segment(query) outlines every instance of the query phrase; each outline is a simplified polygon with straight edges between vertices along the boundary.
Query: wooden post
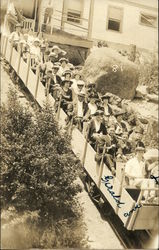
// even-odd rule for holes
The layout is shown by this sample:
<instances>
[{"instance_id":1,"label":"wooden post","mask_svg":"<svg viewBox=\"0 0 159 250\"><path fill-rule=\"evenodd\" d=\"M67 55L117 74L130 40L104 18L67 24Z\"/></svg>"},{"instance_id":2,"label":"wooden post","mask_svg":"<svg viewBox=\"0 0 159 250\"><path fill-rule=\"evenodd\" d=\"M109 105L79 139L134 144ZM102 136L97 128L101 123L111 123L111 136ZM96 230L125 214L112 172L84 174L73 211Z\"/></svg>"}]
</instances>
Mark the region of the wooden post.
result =
<instances>
[{"instance_id":1,"label":"wooden post","mask_svg":"<svg viewBox=\"0 0 159 250\"><path fill-rule=\"evenodd\" d=\"M60 114L61 104L62 98L62 94L60 94L60 96L58 106L56 117L57 120L59 120Z\"/></svg>"},{"instance_id":2,"label":"wooden post","mask_svg":"<svg viewBox=\"0 0 159 250\"><path fill-rule=\"evenodd\" d=\"M38 89L40 78L40 69L38 66L36 74L37 76L36 86L35 91L35 96L34 96L36 100L37 96Z\"/></svg>"},{"instance_id":3,"label":"wooden post","mask_svg":"<svg viewBox=\"0 0 159 250\"><path fill-rule=\"evenodd\" d=\"M106 141L103 148L102 158L100 164L100 170L98 182L98 185L97 185L100 190L101 181L101 178L103 173L104 159L104 158L106 151Z\"/></svg>"},{"instance_id":4,"label":"wooden post","mask_svg":"<svg viewBox=\"0 0 159 250\"><path fill-rule=\"evenodd\" d=\"M123 168L122 171L123 172L122 175L121 183L119 191L119 197L120 195L119 199L119 203L120 202L123 188L123 184L125 179L125 172ZM119 207L117 205L116 207L116 211L115 209L116 214L118 214Z\"/></svg>"},{"instance_id":5,"label":"wooden post","mask_svg":"<svg viewBox=\"0 0 159 250\"><path fill-rule=\"evenodd\" d=\"M11 43L11 51L9 61L10 66L11 64L12 57L13 51L13 43Z\"/></svg>"},{"instance_id":6,"label":"wooden post","mask_svg":"<svg viewBox=\"0 0 159 250\"><path fill-rule=\"evenodd\" d=\"M135 220L139 211L139 207L135 212L136 213L132 213L130 217L129 222L127 225L127 229L130 230L132 230ZM144 190L141 190L138 198L136 204L138 204L139 205L143 195ZM134 205L135 207L135 204Z\"/></svg>"},{"instance_id":7,"label":"wooden post","mask_svg":"<svg viewBox=\"0 0 159 250\"><path fill-rule=\"evenodd\" d=\"M94 0L90 0L90 8L89 13L88 28L88 33L87 38L90 39L91 39L92 35L93 20L94 10Z\"/></svg>"},{"instance_id":8,"label":"wooden post","mask_svg":"<svg viewBox=\"0 0 159 250\"><path fill-rule=\"evenodd\" d=\"M61 21L61 30L64 30L64 24L66 19L64 15L65 15L64 12L65 14L65 9L66 5L65 4L65 0L63 0L62 14Z\"/></svg>"},{"instance_id":9,"label":"wooden post","mask_svg":"<svg viewBox=\"0 0 159 250\"><path fill-rule=\"evenodd\" d=\"M4 39L1 39L1 52L3 56L3 52L5 40L5 36L3 34L2 38Z\"/></svg>"},{"instance_id":10,"label":"wooden post","mask_svg":"<svg viewBox=\"0 0 159 250\"><path fill-rule=\"evenodd\" d=\"M90 128L90 124L88 123L87 131L88 129L86 139L84 147L83 156L81 162L82 166L84 167L86 156L87 149L88 143L88 137Z\"/></svg>"},{"instance_id":11,"label":"wooden post","mask_svg":"<svg viewBox=\"0 0 159 250\"><path fill-rule=\"evenodd\" d=\"M35 0L35 8L34 21L34 33L35 31L36 26L37 12L37 0Z\"/></svg>"},{"instance_id":12,"label":"wooden post","mask_svg":"<svg viewBox=\"0 0 159 250\"><path fill-rule=\"evenodd\" d=\"M21 60L21 58L22 54L21 56L22 52L22 44L21 44L19 53L18 66L17 71L17 75L19 75L20 66Z\"/></svg>"},{"instance_id":13,"label":"wooden post","mask_svg":"<svg viewBox=\"0 0 159 250\"><path fill-rule=\"evenodd\" d=\"M30 69L31 59L31 55L29 53L28 64L27 62L28 67L27 70L27 74L25 84L27 87L28 83L29 73Z\"/></svg>"},{"instance_id":14,"label":"wooden post","mask_svg":"<svg viewBox=\"0 0 159 250\"><path fill-rule=\"evenodd\" d=\"M6 55L6 53L8 41L8 37L6 37L6 40L4 50L4 58Z\"/></svg>"}]
</instances>

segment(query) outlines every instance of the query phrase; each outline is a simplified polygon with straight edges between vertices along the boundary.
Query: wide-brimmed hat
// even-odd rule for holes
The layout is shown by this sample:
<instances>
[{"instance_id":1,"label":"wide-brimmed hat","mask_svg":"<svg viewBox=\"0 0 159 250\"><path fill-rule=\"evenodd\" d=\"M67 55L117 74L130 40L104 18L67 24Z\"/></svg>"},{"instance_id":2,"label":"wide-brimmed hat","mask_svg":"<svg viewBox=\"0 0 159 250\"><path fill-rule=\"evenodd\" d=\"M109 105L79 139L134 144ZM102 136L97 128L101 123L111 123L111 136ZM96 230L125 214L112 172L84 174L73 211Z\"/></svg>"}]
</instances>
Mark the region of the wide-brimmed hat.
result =
<instances>
[{"instance_id":1,"label":"wide-brimmed hat","mask_svg":"<svg viewBox=\"0 0 159 250\"><path fill-rule=\"evenodd\" d=\"M62 50L56 45L54 45L52 49L52 51L57 49L58 51Z\"/></svg>"},{"instance_id":2,"label":"wide-brimmed hat","mask_svg":"<svg viewBox=\"0 0 159 250\"><path fill-rule=\"evenodd\" d=\"M81 92L80 92L76 95L83 97L85 97L85 93Z\"/></svg>"},{"instance_id":3,"label":"wide-brimmed hat","mask_svg":"<svg viewBox=\"0 0 159 250\"><path fill-rule=\"evenodd\" d=\"M57 55L53 52L52 51L49 55L49 57L55 57Z\"/></svg>"},{"instance_id":4,"label":"wide-brimmed hat","mask_svg":"<svg viewBox=\"0 0 159 250\"><path fill-rule=\"evenodd\" d=\"M77 82L77 86L84 86L85 83L81 80Z\"/></svg>"},{"instance_id":5,"label":"wide-brimmed hat","mask_svg":"<svg viewBox=\"0 0 159 250\"><path fill-rule=\"evenodd\" d=\"M66 74L70 74L70 76L72 76L72 72L69 70L65 70L62 75L63 76L64 76L65 78Z\"/></svg>"},{"instance_id":6,"label":"wide-brimmed hat","mask_svg":"<svg viewBox=\"0 0 159 250\"><path fill-rule=\"evenodd\" d=\"M64 86L64 84L69 82L71 86L73 83L71 80L63 80L61 83L62 86Z\"/></svg>"},{"instance_id":7,"label":"wide-brimmed hat","mask_svg":"<svg viewBox=\"0 0 159 250\"><path fill-rule=\"evenodd\" d=\"M91 82L86 85L89 87L91 87L97 85L95 83Z\"/></svg>"},{"instance_id":8,"label":"wide-brimmed hat","mask_svg":"<svg viewBox=\"0 0 159 250\"><path fill-rule=\"evenodd\" d=\"M101 96L102 101L103 100L106 99L110 99L111 97L112 96L108 93L104 94L106 95Z\"/></svg>"},{"instance_id":9,"label":"wide-brimmed hat","mask_svg":"<svg viewBox=\"0 0 159 250\"><path fill-rule=\"evenodd\" d=\"M136 151L141 151L145 152L145 146L143 142L141 141L139 141L136 146L136 150L135 148Z\"/></svg>"},{"instance_id":10,"label":"wide-brimmed hat","mask_svg":"<svg viewBox=\"0 0 159 250\"><path fill-rule=\"evenodd\" d=\"M64 58L60 58L59 61L61 63L64 61L68 63L68 59L63 57Z\"/></svg>"},{"instance_id":11,"label":"wide-brimmed hat","mask_svg":"<svg viewBox=\"0 0 159 250\"><path fill-rule=\"evenodd\" d=\"M35 38L33 42L34 43L35 42L39 42L40 44L40 42L39 38Z\"/></svg>"},{"instance_id":12,"label":"wide-brimmed hat","mask_svg":"<svg viewBox=\"0 0 159 250\"><path fill-rule=\"evenodd\" d=\"M46 73L50 73L48 72L52 73L52 68L51 70L50 68L46 70Z\"/></svg>"},{"instance_id":13,"label":"wide-brimmed hat","mask_svg":"<svg viewBox=\"0 0 159 250\"><path fill-rule=\"evenodd\" d=\"M92 115L95 116L104 115L104 111L99 109Z\"/></svg>"}]
</instances>

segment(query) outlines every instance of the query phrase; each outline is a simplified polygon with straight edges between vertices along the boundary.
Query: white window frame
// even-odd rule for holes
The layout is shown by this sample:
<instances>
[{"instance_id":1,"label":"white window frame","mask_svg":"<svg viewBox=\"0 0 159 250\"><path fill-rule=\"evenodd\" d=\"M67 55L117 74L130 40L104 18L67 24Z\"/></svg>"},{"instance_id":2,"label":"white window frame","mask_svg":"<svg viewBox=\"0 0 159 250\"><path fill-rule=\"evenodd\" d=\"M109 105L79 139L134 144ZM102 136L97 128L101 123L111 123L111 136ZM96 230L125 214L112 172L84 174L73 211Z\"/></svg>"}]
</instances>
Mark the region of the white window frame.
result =
<instances>
[{"instance_id":1,"label":"white window frame","mask_svg":"<svg viewBox=\"0 0 159 250\"><path fill-rule=\"evenodd\" d=\"M73 24L71 23L75 24L80 25L82 24L82 18L81 20L82 16L82 11L79 11L71 9L67 9L67 15L66 20L67 22ZM80 14L80 18L79 22L70 21L69 19L69 21L67 20L68 16L68 12L77 13L78 14L79 13Z\"/></svg>"},{"instance_id":2,"label":"white window frame","mask_svg":"<svg viewBox=\"0 0 159 250\"><path fill-rule=\"evenodd\" d=\"M157 21L157 17L155 14L148 13L144 12L140 12L139 19L139 24L144 26L153 28L157 28L157 22L156 23L156 26L154 26L150 24L146 24L141 22L141 18L142 14L145 15L150 16L156 18L156 21Z\"/></svg>"},{"instance_id":3,"label":"white window frame","mask_svg":"<svg viewBox=\"0 0 159 250\"><path fill-rule=\"evenodd\" d=\"M124 8L119 6L109 5L107 11L106 26L106 30L109 31L113 32L122 33L123 31L123 20L124 12ZM120 21L117 19L111 18L110 15L110 8L114 8L119 9L122 11L122 16L120 22L120 26L119 31L110 29L108 29L108 24L109 20Z\"/></svg>"}]
</instances>

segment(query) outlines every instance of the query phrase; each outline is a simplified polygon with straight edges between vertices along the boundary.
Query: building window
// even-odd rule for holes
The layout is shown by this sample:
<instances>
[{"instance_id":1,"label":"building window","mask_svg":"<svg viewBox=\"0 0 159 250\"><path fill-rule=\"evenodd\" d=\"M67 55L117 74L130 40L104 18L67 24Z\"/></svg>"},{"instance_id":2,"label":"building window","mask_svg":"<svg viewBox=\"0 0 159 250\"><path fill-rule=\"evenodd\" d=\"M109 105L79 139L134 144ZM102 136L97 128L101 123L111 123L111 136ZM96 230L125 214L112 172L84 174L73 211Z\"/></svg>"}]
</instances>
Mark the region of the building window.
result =
<instances>
[{"instance_id":1,"label":"building window","mask_svg":"<svg viewBox=\"0 0 159 250\"><path fill-rule=\"evenodd\" d=\"M111 30L121 32L122 30L122 25L123 13L123 9L121 8L110 6L109 5L108 12L107 27L108 30Z\"/></svg>"},{"instance_id":2,"label":"building window","mask_svg":"<svg viewBox=\"0 0 159 250\"><path fill-rule=\"evenodd\" d=\"M81 16L81 12L76 11L72 10L68 10L67 15L67 21L76 23L80 23L80 22L81 18L80 20Z\"/></svg>"},{"instance_id":3,"label":"building window","mask_svg":"<svg viewBox=\"0 0 159 250\"><path fill-rule=\"evenodd\" d=\"M157 17L152 15L141 13L140 16L140 24L147 26L153 27L156 28L157 26Z\"/></svg>"},{"instance_id":4,"label":"building window","mask_svg":"<svg viewBox=\"0 0 159 250\"><path fill-rule=\"evenodd\" d=\"M82 0L65 0L66 8L67 15L67 19L65 19L69 22L78 23L76 24L81 24L83 9L84 1Z\"/></svg>"}]
</instances>

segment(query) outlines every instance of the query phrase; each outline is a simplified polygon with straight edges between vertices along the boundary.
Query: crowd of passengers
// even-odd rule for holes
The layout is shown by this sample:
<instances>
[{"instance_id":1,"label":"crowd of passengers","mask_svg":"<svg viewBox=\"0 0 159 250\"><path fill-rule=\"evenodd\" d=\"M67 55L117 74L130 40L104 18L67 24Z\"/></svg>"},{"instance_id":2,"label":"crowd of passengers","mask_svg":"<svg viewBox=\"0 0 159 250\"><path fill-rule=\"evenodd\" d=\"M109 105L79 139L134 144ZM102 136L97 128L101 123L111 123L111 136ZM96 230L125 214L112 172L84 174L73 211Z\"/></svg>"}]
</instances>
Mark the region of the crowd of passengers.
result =
<instances>
[{"instance_id":1,"label":"crowd of passengers","mask_svg":"<svg viewBox=\"0 0 159 250\"><path fill-rule=\"evenodd\" d=\"M10 34L9 39L15 49L20 52L23 59L26 63L30 59L30 67L34 73L39 72L41 81L45 88L45 95L51 94L55 100L55 111L58 112L59 108L62 108L67 115L66 123L66 127L76 127L82 132L96 152L95 158L97 165L100 165L101 160L103 157L104 162L112 172L112 174L116 175L116 162L121 161L126 163L125 171L129 184L130 185L138 187L155 187L155 183L154 180L150 180L150 175L158 176L158 161L152 162L145 162L144 158L145 148L144 144L142 140L144 133L144 126L136 116L128 110L127 103L118 97L110 93L108 93L101 95L97 92L95 82L85 82L82 75L82 66L75 66L69 62L66 52L57 46L45 39L38 39L31 30L27 33L23 33L21 24L16 24L16 30ZM149 195L147 190L147 195L145 192L145 199L149 199L152 201L156 195L156 191L151 191ZM105 152L103 152L103 148L105 148Z\"/></svg>"}]
</instances>

